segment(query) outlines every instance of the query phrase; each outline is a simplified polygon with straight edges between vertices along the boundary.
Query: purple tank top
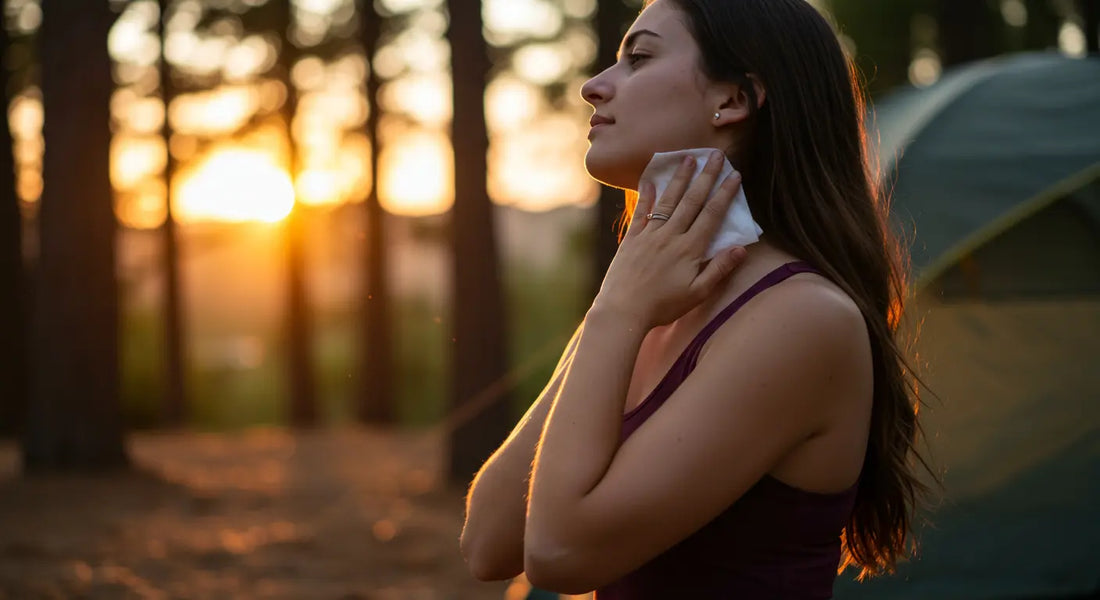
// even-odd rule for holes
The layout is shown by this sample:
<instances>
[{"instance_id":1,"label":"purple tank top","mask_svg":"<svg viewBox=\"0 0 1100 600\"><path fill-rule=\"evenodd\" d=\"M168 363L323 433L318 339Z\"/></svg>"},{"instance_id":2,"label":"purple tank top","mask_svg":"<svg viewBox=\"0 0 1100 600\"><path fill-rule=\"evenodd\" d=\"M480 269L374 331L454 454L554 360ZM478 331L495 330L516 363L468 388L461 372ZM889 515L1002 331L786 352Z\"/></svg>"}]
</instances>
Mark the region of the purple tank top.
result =
<instances>
[{"instance_id":1,"label":"purple tank top","mask_svg":"<svg viewBox=\"0 0 1100 600\"><path fill-rule=\"evenodd\" d=\"M726 510L695 533L632 572L596 591L596 600L640 600L678 598L777 600L831 599L840 558L840 536L853 509L858 484L839 494L820 494L797 489L767 475ZM773 270L727 306L699 332L648 397L623 417L622 437L624 441L665 402L693 370L704 343L727 319L756 295L798 273L818 272L805 262L792 262Z\"/></svg>"}]
</instances>

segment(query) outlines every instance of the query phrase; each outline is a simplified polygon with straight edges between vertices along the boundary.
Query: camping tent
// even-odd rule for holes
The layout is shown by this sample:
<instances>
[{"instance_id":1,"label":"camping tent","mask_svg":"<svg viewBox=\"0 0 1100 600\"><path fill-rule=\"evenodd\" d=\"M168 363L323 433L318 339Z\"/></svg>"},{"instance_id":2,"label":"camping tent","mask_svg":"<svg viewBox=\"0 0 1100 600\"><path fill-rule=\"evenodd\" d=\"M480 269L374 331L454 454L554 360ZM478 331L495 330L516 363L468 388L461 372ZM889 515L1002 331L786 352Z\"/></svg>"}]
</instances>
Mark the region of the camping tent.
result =
<instances>
[{"instance_id":1,"label":"camping tent","mask_svg":"<svg viewBox=\"0 0 1100 600\"><path fill-rule=\"evenodd\" d=\"M1053 54L1023 54L968 65L951 72L932 87L898 91L876 104L880 162L893 185L894 215L910 241L917 294L906 315L919 331L918 360L929 388L921 414L933 463L943 470L944 492L919 535L922 546L919 557L901 566L897 575L857 584L845 573L835 586L837 599L921 599L1100 598L1100 182L1100 58L1072 59Z\"/></svg>"}]
</instances>

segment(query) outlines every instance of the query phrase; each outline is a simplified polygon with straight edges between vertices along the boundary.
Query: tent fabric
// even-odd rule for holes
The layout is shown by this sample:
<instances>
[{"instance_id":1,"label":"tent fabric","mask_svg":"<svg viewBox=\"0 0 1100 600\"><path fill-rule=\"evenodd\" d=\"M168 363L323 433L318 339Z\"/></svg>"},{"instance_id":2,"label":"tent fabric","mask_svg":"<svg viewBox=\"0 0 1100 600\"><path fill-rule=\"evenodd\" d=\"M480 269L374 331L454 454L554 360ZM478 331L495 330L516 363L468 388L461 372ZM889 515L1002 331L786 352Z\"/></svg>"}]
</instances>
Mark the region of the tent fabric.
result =
<instances>
[{"instance_id":1,"label":"tent fabric","mask_svg":"<svg viewBox=\"0 0 1100 600\"><path fill-rule=\"evenodd\" d=\"M1100 297L1100 180L1051 204L962 258L925 286L925 291L947 301L998 301L1028 299L1054 300L1087 297Z\"/></svg>"},{"instance_id":2,"label":"tent fabric","mask_svg":"<svg viewBox=\"0 0 1100 600\"><path fill-rule=\"evenodd\" d=\"M923 549L917 559L901 565L896 575L856 584L848 572L840 577L835 588L837 600L887 599L988 600L1100 597L1100 367L1100 300L1086 299L1053 302L1037 301L943 303L930 295L920 297L915 314L923 319L918 350L921 362L927 362L924 377L937 399L925 394L921 416L933 464L943 471L944 488L941 503L928 513L933 524L918 530Z\"/></svg>"},{"instance_id":3,"label":"tent fabric","mask_svg":"<svg viewBox=\"0 0 1100 600\"><path fill-rule=\"evenodd\" d=\"M850 571L840 577L835 588L837 600L983 600L1100 598L1100 58L1073 59L1054 54L1021 54L970 64L945 74L939 83L924 89L908 88L884 98L876 107L879 159L887 184L893 184L893 215L910 244L917 296L905 312L913 331L918 331L917 365L931 393L925 391L921 417L932 463L941 470L944 486L940 503L924 513L932 523L916 530L923 549L915 559L899 566L897 575L856 584Z\"/></svg>"},{"instance_id":4,"label":"tent fabric","mask_svg":"<svg viewBox=\"0 0 1100 600\"><path fill-rule=\"evenodd\" d=\"M1100 58L1075 59L1052 53L1030 53L997 58L958 68L929 88L907 88L889 95L876 104L873 124L879 160L886 182L893 182L893 213L907 238L916 240L911 249L911 261L920 285L933 279L968 253L1065 194L1100 177Z\"/></svg>"}]
</instances>

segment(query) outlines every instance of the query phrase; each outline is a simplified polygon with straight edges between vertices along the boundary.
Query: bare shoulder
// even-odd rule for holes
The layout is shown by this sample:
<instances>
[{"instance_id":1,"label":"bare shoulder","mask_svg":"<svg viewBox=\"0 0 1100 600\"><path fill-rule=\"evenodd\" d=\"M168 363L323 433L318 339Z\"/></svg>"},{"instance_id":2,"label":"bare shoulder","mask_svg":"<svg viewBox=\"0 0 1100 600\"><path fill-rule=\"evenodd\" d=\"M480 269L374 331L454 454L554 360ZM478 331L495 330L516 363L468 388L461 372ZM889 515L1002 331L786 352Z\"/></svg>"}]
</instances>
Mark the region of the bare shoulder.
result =
<instances>
[{"instance_id":1,"label":"bare shoulder","mask_svg":"<svg viewBox=\"0 0 1100 600\"><path fill-rule=\"evenodd\" d=\"M823 350L831 348L836 350L851 349L868 344L868 331L863 315L855 301L837 285L824 277L813 273L804 273L794 276L766 290L742 307L730 320L730 327L721 327L715 335L715 341L724 346L741 339L760 344L762 336L782 345L809 344Z\"/></svg>"},{"instance_id":2,"label":"bare shoulder","mask_svg":"<svg viewBox=\"0 0 1100 600\"><path fill-rule=\"evenodd\" d=\"M786 404L791 410L803 410L818 433L839 414L870 399L873 374L871 345L865 320L855 301L834 283L817 274L798 274L768 289L746 304L717 331L705 347L698 364L702 367L709 362L717 376L726 378L725 385L743 392L753 389L767 389L777 393L771 401Z\"/></svg>"}]
</instances>

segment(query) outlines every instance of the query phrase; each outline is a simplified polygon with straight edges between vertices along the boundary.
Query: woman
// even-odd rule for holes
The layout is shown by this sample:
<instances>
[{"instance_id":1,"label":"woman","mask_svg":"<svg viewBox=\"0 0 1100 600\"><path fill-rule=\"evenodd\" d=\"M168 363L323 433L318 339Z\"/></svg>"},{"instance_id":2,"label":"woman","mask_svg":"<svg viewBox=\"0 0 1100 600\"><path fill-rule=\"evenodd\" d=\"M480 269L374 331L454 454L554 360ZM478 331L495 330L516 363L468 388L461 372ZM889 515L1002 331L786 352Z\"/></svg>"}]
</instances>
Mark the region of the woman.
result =
<instances>
[{"instance_id":1,"label":"woman","mask_svg":"<svg viewBox=\"0 0 1100 600\"><path fill-rule=\"evenodd\" d=\"M803 0L650 0L625 37L618 62L582 86L582 96L595 108L586 165L593 178L631 191L655 152L707 147L719 148L740 172L752 214L765 232L758 243L702 258L737 187L738 177L727 178L713 199L705 200L724 159L719 152L693 183L686 163L659 200L649 185L642 186L625 236L596 298L543 393L472 483L461 547L474 575L485 580L508 578L524 571L535 586L570 594L597 590L597 598L830 598L838 567L853 564L866 576L890 570L906 551L912 513L923 488L910 467L918 430L912 381L894 336L905 290L901 263L867 167L861 123L863 106L853 72L827 22Z\"/></svg>"}]
</instances>

